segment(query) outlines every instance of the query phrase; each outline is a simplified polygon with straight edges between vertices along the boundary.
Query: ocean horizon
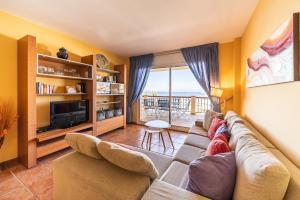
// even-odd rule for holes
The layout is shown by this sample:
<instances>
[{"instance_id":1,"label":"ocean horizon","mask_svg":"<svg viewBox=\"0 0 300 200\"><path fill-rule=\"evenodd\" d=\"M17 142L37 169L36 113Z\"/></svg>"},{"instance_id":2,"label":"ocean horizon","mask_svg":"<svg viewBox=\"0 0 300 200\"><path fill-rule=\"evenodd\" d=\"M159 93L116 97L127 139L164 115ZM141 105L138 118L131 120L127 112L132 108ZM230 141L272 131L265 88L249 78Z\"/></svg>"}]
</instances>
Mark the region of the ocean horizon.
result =
<instances>
[{"instance_id":1,"label":"ocean horizon","mask_svg":"<svg viewBox=\"0 0 300 200\"><path fill-rule=\"evenodd\" d=\"M207 96L203 93L205 92L180 92L174 91L173 93L172 91L172 96L190 96L203 97ZM154 96L169 96L169 92L157 91L156 92L150 91L152 92L146 91L148 92L143 92L143 95Z\"/></svg>"}]
</instances>

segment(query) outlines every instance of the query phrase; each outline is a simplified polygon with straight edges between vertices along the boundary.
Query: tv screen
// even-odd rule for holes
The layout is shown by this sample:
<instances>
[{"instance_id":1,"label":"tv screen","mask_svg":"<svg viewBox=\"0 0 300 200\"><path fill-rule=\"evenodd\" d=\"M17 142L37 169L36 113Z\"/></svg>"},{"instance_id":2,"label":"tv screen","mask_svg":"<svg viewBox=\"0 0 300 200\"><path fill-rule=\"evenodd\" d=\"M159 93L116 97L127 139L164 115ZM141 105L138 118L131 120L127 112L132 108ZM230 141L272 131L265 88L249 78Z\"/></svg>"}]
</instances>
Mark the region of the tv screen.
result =
<instances>
[{"instance_id":1,"label":"tv screen","mask_svg":"<svg viewBox=\"0 0 300 200\"><path fill-rule=\"evenodd\" d=\"M79 101L69 101L51 102L50 104L51 110L51 114L59 114L75 112L82 111L86 111L87 105L87 101L85 100L81 100Z\"/></svg>"},{"instance_id":2,"label":"tv screen","mask_svg":"<svg viewBox=\"0 0 300 200\"><path fill-rule=\"evenodd\" d=\"M88 100L76 100L72 101L62 101L50 102L50 117L51 121L50 122L50 126L53 128L63 128L72 126L77 125L86 121L88 121Z\"/></svg>"}]
</instances>

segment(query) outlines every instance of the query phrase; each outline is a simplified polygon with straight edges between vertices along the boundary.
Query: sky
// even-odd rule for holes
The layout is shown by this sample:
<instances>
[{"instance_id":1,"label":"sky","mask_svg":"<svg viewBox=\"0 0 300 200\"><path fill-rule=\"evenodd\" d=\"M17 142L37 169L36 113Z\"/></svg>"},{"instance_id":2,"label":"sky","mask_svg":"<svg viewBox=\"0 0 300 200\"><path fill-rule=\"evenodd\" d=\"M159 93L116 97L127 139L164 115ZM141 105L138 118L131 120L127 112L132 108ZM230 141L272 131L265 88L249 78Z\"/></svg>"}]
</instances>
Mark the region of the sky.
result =
<instances>
[{"instance_id":1,"label":"sky","mask_svg":"<svg viewBox=\"0 0 300 200\"><path fill-rule=\"evenodd\" d=\"M178 69L174 68L173 70L172 68L172 92L192 92L203 93L203 91L199 84L192 73L188 68L178 70ZM168 92L169 90L169 72L168 70L162 71L158 71L152 70L150 73L144 92L150 92L154 91L159 92Z\"/></svg>"}]
</instances>

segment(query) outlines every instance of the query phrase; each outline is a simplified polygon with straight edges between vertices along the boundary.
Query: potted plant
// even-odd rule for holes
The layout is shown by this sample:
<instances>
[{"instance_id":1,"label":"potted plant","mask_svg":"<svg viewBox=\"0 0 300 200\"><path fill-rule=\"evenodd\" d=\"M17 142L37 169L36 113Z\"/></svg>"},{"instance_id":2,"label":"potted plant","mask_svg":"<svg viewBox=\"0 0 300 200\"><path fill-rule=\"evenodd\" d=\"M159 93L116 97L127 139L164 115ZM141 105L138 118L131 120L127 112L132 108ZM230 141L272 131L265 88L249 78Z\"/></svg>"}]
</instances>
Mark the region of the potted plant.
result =
<instances>
[{"instance_id":1,"label":"potted plant","mask_svg":"<svg viewBox=\"0 0 300 200\"><path fill-rule=\"evenodd\" d=\"M9 102L0 102L0 150L2 146L6 135L7 135L8 131L16 121L17 120L17 116L13 108L13 105Z\"/></svg>"}]
</instances>

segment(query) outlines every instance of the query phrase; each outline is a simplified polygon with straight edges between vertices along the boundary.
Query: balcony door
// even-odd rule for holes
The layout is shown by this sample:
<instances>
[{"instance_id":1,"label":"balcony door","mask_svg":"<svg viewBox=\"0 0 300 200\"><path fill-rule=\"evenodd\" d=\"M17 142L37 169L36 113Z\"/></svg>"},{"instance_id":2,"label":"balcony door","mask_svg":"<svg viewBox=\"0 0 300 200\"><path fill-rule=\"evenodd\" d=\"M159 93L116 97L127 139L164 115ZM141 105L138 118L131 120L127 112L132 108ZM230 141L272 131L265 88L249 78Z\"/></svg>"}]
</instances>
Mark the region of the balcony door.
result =
<instances>
[{"instance_id":1,"label":"balcony door","mask_svg":"<svg viewBox=\"0 0 300 200\"><path fill-rule=\"evenodd\" d=\"M196 119L201 118L206 110L210 108L210 102L202 89L187 66L183 66L181 67L171 67L155 68L151 70L146 86L140 99L140 121L145 122L151 120L158 119L166 121L175 127L189 127L193 125Z\"/></svg>"}]
</instances>

